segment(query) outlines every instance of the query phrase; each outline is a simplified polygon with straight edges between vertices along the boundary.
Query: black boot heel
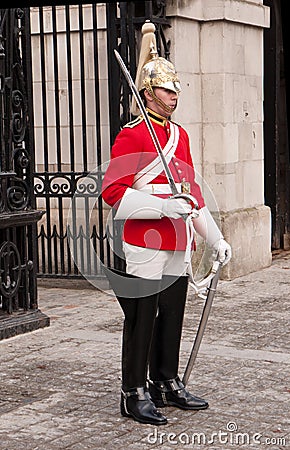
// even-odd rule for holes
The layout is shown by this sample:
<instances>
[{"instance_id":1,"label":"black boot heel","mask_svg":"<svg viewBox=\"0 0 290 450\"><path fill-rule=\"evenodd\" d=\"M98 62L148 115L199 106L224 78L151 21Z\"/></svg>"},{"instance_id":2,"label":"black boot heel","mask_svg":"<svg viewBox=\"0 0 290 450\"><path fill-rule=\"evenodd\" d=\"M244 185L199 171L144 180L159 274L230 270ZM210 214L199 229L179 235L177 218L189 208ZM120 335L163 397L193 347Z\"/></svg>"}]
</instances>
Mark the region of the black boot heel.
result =
<instances>
[{"instance_id":1,"label":"black boot heel","mask_svg":"<svg viewBox=\"0 0 290 450\"><path fill-rule=\"evenodd\" d=\"M157 410L155 405L152 401L148 391L144 388L135 388L125 392L122 390L120 408L122 417L132 417L136 421L146 424L157 425L164 425L168 422L165 416L164 416Z\"/></svg>"}]
</instances>

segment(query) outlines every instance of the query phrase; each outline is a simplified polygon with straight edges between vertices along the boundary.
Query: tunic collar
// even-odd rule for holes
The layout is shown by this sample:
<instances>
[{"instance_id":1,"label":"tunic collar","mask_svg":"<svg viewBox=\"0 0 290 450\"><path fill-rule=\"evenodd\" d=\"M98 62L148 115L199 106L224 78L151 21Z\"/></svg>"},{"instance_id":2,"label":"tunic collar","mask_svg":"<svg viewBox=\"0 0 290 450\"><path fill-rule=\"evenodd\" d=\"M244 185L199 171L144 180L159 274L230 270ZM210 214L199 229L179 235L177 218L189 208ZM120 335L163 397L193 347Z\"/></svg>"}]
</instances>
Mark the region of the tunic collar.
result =
<instances>
[{"instance_id":1,"label":"tunic collar","mask_svg":"<svg viewBox=\"0 0 290 450\"><path fill-rule=\"evenodd\" d=\"M148 115L152 121L158 124L163 126L167 125L168 121L168 119L167 118L160 115L149 108L147 106L146 110L148 114Z\"/></svg>"}]
</instances>

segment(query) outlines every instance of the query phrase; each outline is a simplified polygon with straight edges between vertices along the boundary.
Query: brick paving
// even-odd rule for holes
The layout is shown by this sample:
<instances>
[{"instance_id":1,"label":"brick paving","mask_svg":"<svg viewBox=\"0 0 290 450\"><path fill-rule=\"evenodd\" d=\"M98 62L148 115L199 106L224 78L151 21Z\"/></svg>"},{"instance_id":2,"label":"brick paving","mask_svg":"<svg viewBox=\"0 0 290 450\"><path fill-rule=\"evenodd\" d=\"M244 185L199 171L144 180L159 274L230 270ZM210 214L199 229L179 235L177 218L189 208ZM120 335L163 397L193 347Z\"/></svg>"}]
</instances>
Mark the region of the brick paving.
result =
<instances>
[{"instance_id":1,"label":"brick paving","mask_svg":"<svg viewBox=\"0 0 290 450\"><path fill-rule=\"evenodd\" d=\"M90 286L76 285L73 281L69 287L54 283L43 285L39 282L39 304L41 311L50 317L51 326L0 341L0 450L121 449L222 449L290 449L290 350L289 327L290 275L290 252L282 252L274 257L271 267L231 281L220 281L200 351L187 385L192 392L207 399L210 405L209 409L199 412L182 411L169 407L161 410L168 417L168 424L160 427L139 424L131 419L121 417L119 410L120 390L120 357L122 322L121 310L114 296ZM195 334L203 303L189 290L182 343L180 376L182 376Z\"/></svg>"}]
</instances>

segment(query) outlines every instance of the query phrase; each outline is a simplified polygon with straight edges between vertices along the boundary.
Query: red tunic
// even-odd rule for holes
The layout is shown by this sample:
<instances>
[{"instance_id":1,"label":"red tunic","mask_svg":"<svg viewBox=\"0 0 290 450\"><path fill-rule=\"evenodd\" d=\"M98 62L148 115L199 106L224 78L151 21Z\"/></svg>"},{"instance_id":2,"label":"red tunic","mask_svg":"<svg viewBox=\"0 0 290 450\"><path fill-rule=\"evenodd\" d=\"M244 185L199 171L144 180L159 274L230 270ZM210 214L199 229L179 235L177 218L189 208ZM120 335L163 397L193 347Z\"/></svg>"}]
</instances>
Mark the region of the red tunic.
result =
<instances>
[{"instance_id":1,"label":"red tunic","mask_svg":"<svg viewBox=\"0 0 290 450\"><path fill-rule=\"evenodd\" d=\"M151 161L155 159L157 153L144 120L140 117L126 125L117 136L112 149L111 160L105 174L102 189L102 196L105 202L116 209L119 203L128 187L132 188L134 181L134 176ZM143 247L165 250L186 250L186 232L184 220L163 217L159 219L129 219L125 221L123 232L123 240L130 244ZM190 150L188 133L179 125L179 140L174 155L169 164L175 183L179 183L183 180L190 182L190 193L197 201L200 209L205 205L199 185L195 182L195 175ZM170 131L168 122L159 116L153 116L150 110L151 120L162 149L166 145ZM168 184L164 170L151 181L152 184ZM170 194L159 194L158 197L167 198Z\"/></svg>"}]
</instances>

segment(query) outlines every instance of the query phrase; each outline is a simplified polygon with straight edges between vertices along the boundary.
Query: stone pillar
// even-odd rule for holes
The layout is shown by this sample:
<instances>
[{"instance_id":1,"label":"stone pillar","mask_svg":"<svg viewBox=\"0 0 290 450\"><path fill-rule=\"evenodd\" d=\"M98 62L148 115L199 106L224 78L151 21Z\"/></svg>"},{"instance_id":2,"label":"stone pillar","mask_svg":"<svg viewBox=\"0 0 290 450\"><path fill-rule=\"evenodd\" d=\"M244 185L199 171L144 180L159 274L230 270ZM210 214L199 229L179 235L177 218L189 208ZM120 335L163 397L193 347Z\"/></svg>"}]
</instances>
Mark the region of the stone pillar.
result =
<instances>
[{"instance_id":1,"label":"stone pillar","mask_svg":"<svg viewBox=\"0 0 290 450\"><path fill-rule=\"evenodd\" d=\"M214 195L220 215L222 230L226 239L231 243L233 251L232 261L222 270L222 279L232 279L267 266L271 264L271 222L270 209L264 205L263 102L263 28L269 26L269 8L264 6L262 1L254 0L247 2L240 0L168 0L167 5L167 14L171 19L172 27L168 32L168 36L171 40L171 59L175 64L180 76L183 90L174 119L182 124L188 131L191 139L192 153L197 171Z\"/></svg>"}]
</instances>

